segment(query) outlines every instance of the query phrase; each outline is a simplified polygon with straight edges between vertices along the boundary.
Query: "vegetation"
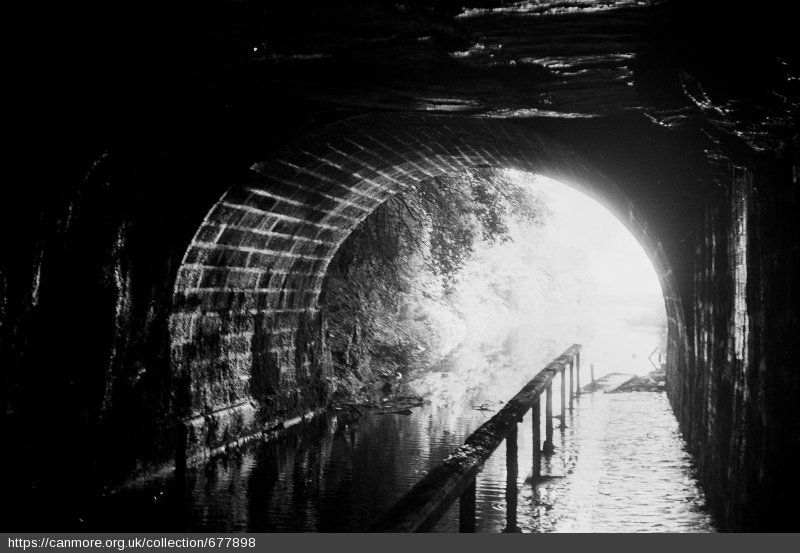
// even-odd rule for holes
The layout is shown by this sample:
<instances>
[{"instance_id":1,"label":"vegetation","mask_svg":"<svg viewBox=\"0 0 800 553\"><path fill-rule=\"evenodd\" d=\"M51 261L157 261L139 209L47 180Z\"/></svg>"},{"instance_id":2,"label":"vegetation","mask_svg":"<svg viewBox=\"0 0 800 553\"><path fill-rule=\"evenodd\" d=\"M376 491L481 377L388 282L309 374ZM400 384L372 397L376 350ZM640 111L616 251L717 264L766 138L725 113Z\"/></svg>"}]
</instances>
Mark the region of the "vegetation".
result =
<instances>
[{"instance_id":1,"label":"vegetation","mask_svg":"<svg viewBox=\"0 0 800 553\"><path fill-rule=\"evenodd\" d=\"M530 192L493 171L478 171L456 177L436 178L420 182L386 201L357 228L342 245L330 265L320 300L327 324L327 342L333 367L333 385L339 398L358 396L364 401L394 394L413 372L438 362L439 331L429 318L415 311L410 299L421 296L445 301L457 282L462 269L474 253L477 243L497 244L509 241L509 223L542 224L547 211Z\"/></svg>"}]
</instances>

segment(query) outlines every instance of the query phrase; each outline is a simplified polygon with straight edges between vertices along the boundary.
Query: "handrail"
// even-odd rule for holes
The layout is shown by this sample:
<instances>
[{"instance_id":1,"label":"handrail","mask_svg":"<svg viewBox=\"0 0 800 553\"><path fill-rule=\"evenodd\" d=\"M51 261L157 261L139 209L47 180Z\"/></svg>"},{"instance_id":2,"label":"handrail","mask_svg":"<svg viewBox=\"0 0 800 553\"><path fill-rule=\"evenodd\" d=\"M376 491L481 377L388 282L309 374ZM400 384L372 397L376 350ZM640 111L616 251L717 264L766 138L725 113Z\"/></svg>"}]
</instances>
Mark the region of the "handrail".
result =
<instances>
[{"instance_id":1,"label":"handrail","mask_svg":"<svg viewBox=\"0 0 800 553\"><path fill-rule=\"evenodd\" d=\"M546 436L543 448L546 453L552 451L552 380L560 372L562 381L561 416L565 415L566 405L564 389L566 367L570 368L570 410L574 397L580 393L580 344L574 344L552 361L532 379L498 412L468 437L458 449L433 469L408 492L392 506L373 531L386 532L423 532L432 529L456 500L460 498L460 531L474 531L475 495L475 478L485 462L505 438L514 439L513 450L516 452L516 440L517 426L529 409L539 404L541 394L546 391ZM540 461L540 408L534 409L533 434L535 442L533 465L534 476L539 477ZM573 363L577 369L577 387L573 394Z\"/></svg>"}]
</instances>

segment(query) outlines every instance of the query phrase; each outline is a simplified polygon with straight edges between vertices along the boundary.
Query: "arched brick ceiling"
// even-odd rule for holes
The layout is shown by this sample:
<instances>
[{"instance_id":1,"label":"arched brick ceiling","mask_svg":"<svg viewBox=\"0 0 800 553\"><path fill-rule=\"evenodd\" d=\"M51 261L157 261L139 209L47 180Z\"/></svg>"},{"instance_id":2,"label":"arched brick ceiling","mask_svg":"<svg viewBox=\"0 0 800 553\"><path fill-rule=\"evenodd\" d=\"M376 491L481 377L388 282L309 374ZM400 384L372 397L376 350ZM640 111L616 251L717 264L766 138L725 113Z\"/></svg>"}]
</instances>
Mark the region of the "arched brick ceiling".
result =
<instances>
[{"instance_id":1,"label":"arched brick ceiling","mask_svg":"<svg viewBox=\"0 0 800 553\"><path fill-rule=\"evenodd\" d=\"M209 211L186 252L176 281L171 329L173 365L189 382L190 413L196 415L265 398L252 391L254 374L270 373L267 389L279 395L304 387L296 385L306 364L297 351L309 345L296 340L298 329L313 316L327 265L346 236L382 202L416 182L438 176L459 174L478 168L511 168L545 175L571 185L603 201L624 222L651 255L662 283L672 328L682 325L680 302L674 288L668 262L657 236L649 235L646 222L637 218L636 209L619 189L590 168L566 148L512 121L459 117L388 114L359 117L340 122L300 139L253 167L247 182L235 183ZM284 397L287 406L300 401Z\"/></svg>"},{"instance_id":2,"label":"arched brick ceiling","mask_svg":"<svg viewBox=\"0 0 800 553\"><path fill-rule=\"evenodd\" d=\"M443 175L461 173L477 168L511 168L548 175L572 184L607 201L628 226L644 228L635 218L633 205L614 186L584 166L577 157L534 132L509 122L495 120L405 115L382 115L357 118L341 122L296 142L267 161L253 165L250 180L233 186L208 213L186 254L175 288L176 302L180 310L258 310L294 311L312 308L329 260L350 232L383 201L417 181ZM652 254L658 246L650 237L639 235Z\"/></svg>"}]
</instances>

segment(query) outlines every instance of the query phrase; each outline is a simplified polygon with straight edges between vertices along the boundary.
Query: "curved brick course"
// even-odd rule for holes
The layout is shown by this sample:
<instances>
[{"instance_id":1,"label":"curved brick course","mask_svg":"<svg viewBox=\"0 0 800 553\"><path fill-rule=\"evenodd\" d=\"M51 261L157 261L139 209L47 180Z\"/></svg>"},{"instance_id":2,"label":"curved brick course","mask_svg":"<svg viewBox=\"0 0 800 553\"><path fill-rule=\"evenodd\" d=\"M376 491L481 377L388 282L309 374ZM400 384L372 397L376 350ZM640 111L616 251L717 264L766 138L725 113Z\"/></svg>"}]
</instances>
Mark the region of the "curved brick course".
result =
<instances>
[{"instance_id":1,"label":"curved brick course","mask_svg":"<svg viewBox=\"0 0 800 553\"><path fill-rule=\"evenodd\" d=\"M402 115L373 115L337 123L295 142L267 160L254 165L246 181L234 184L211 209L187 249L176 281L171 328L173 366L185 389L190 454L197 454L269 425L269 421L292 416L319 406L325 397L324 366L317 357L324 339L317 320L316 303L329 260L351 231L385 200L417 181L484 168L511 168L545 175L579 188L606 203L633 232L653 258L666 295L673 347L682 325L679 306L663 249L636 216L635 208L620 190L589 168L565 148L524 127L503 120ZM309 328L302 341L297 338L301 325Z\"/></svg>"}]
</instances>

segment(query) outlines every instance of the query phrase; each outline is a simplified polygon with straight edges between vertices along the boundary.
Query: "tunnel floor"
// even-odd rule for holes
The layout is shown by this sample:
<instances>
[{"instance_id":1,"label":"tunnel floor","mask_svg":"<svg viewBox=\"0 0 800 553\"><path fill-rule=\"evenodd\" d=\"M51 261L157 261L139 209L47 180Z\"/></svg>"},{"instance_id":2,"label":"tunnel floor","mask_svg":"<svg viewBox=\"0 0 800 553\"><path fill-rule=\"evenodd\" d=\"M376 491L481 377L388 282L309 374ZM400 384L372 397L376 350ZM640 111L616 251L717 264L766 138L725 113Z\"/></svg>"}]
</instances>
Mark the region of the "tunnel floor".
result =
<instances>
[{"instance_id":1,"label":"tunnel floor","mask_svg":"<svg viewBox=\"0 0 800 553\"><path fill-rule=\"evenodd\" d=\"M334 410L279 441L263 443L188 471L185 481L166 480L121 492L92 507L83 519L89 527L120 530L141 530L335 532L366 530L427 471L444 458L493 413L474 409L474 400L460 407L427 405L408 415ZM609 375L594 392L583 394L567 414L565 427L555 420L554 454L543 457L542 476L535 487L531 485L530 472L532 454L531 413L520 423L518 443L517 513L509 512L506 451L503 444L488 461L477 478L476 527L477 532L712 532L716 530L694 476L693 466L664 392L608 393L631 375ZM458 532L458 506L457 502L437 525L437 532ZM557 389L555 412L559 410Z\"/></svg>"}]
</instances>

